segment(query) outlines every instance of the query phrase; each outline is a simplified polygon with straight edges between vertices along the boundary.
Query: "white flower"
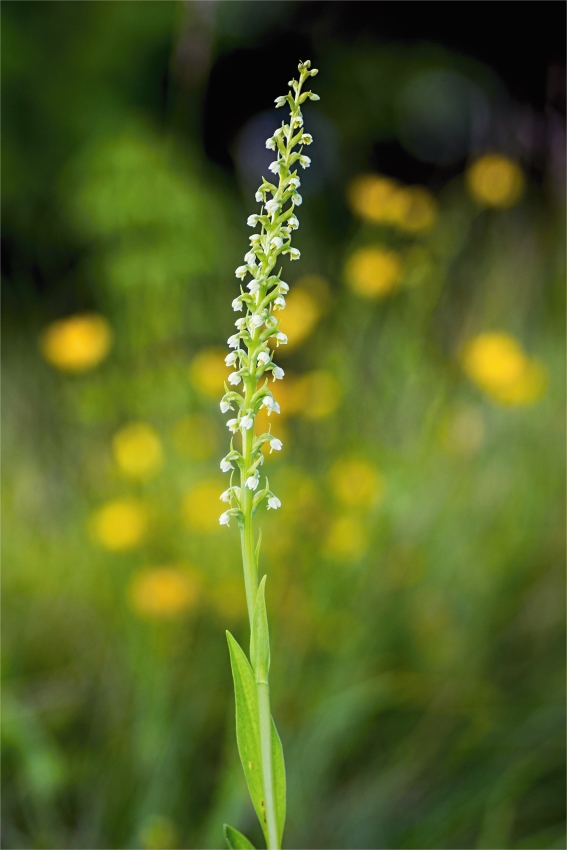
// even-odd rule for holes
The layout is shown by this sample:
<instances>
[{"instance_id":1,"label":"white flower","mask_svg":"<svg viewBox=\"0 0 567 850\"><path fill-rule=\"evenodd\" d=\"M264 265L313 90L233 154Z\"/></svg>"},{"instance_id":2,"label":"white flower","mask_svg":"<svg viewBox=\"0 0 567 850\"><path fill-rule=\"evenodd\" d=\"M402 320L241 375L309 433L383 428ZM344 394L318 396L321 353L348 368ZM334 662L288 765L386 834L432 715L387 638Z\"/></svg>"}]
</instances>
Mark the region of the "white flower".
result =
<instances>
[{"instance_id":1,"label":"white flower","mask_svg":"<svg viewBox=\"0 0 567 850\"><path fill-rule=\"evenodd\" d=\"M223 458L220 463L220 467L222 472L228 472L229 470L234 468L233 466L227 458Z\"/></svg>"},{"instance_id":2,"label":"white flower","mask_svg":"<svg viewBox=\"0 0 567 850\"><path fill-rule=\"evenodd\" d=\"M224 502L230 502L230 489L225 491L219 496L220 500Z\"/></svg>"},{"instance_id":3,"label":"white flower","mask_svg":"<svg viewBox=\"0 0 567 850\"><path fill-rule=\"evenodd\" d=\"M243 329L246 323L246 319L245 317L241 317L235 321L235 325L238 329L240 331Z\"/></svg>"},{"instance_id":4,"label":"white flower","mask_svg":"<svg viewBox=\"0 0 567 850\"><path fill-rule=\"evenodd\" d=\"M285 293L289 292L289 286L286 282L280 281L279 284L279 291Z\"/></svg>"},{"instance_id":5,"label":"white flower","mask_svg":"<svg viewBox=\"0 0 567 850\"><path fill-rule=\"evenodd\" d=\"M236 333L228 338L227 343L230 348L234 348L234 349L238 348L239 344L239 337Z\"/></svg>"},{"instance_id":6,"label":"white flower","mask_svg":"<svg viewBox=\"0 0 567 850\"><path fill-rule=\"evenodd\" d=\"M247 285L247 287L251 293L252 294L256 294L260 289L260 283L255 280L251 280Z\"/></svg>"},{"instance_id":7,"label":"white flower","mask_svg":"<svg viewBox=\"0 0 567 850\"><path fill-rule=\"evenodd\" d=\"M308 156L304 155L300 155L299 158L299 162L300 164L304 169L310 166L311 162L311 160Z\"/></svg>"},{"instance_id":8,"label":"white flower","mask_svg":"<svg viewBox=\"0 0 567 850\"><path fill-rule=\"evenodd\" d=\"M225 364L230 367L231 366L236 362L238 358L238 355L237 351L231 351L225 358Z\"/></svg>"},{"instance_id":9,"label":"white flower","mask_svg":"<svg viewBox=\"0 0 567 850\"><path fill-rule=\"evenodd\" d=\"M255 246L260 244L261 242L261 235L257 233L253 233L249 238L250 243Z\"/></svg>"},{"instance_id":10,"label":"white flower","mask_svg":"<svg viewBox=\"0 0 567 850\"><path fill-rule=\"evenodd\" d=\"M288 338L285 333L281 332L278 332L275 337L278 342L282 344L287 344L288 342Z\"/></svg>"},{"instance_id":11,"label":"white flower","mask_svg":"<svg viewBox=\"0 0 567 850\"><path fill-rule=\"evenodd\" d=\"M275 366L274 367L272 371L274 380L281 380L284 376L285 372L284 371L281 367Z\"/></svg>"},{"instance_id":12,"label":"white flower","mask_svg":"<svg viewBox=\"0 0 567 850\"><path fill-rule=\"evenodd\" d=\"M240 298L235 298L232 302L232 306L233 310L238 312L243 310L243 304Z\"/></svg>"},{"instance_id":13,"label":"white flower","mask_svg":"<svg viewBox=\"0 0 567 850\"><path fill-rule=\"evenodd\" d=\"M271 137L266 140L265 147L270 150L275 150L276 148L276 141L274 137Z\"/></svg>"},{"instance_id":14,"label":"white flower","mask_svg":"<svg viewBox=\"0 0 567 850\"><path fill-rule=\"evenodd\" d=\"M268 353L264 351L258 355L257 362L259 366L266 364L270 361L270 357Z\"/></svg>"},{"instance_id":15,"label":"white flower","mask_svg":"<svg viewBox=\"0 0 567 850\"><path fill-rule=\"evenodd\" d=\"M275 237L271 239L270 245L271 245L278 249L282 247L284 243L283 244L283 239L279 237Z\"/></svg>"},{"instance_id":16,"label":"white flower","mask_svg":"<svg viewBox=\"0 0 567 850\"><path fill-rule=\"evenodd\" d=\"M273 173L278 175L279 171L280 166L279 161L273 161L269 166L269 170Z\"/></svg>"},{"instance_id":17,"label":"white flower","mask_svg":"<svg viewBox=\"0 0 567 850\"><path fill-rule=\"evenodd\" d=\"M220 409L222 413L227 413L229 409L232 409L231 405L226 401L225 402L224 400L220 402Z\"/></svg>"},{"instance_id":18,"label":"white flower","mask_svg":"<svg viewBox=\"0 0 567 850\"><path fill-rule=\"evenodd\" d=\"M313 140L312 136L308 133L304 133L301 137L300 142L300 144L305 145L309 145L311 144Z\"/></svg>"},{"instance_id":19,"label":"white flower","mask_svg":"<svg viewBox=\"0 0 567 850\"><path fill-rule=\"evenodd\" d=\"M279 210L280 202L274 199L270 199L272 200L267 201L265 205L266 211L271 215Z\"/></svg>"},{"instance_id":20,"label":"white flower","mask_svg":"<svg viewBox=\"0 0 567 850\"><path fill-rule=\"evenodd\" d=\"M280 407L273 397L273 396L269 395L264 397L262 401L262 405L266 407L268 411L268 416L272 412L280 413Z\"/></svg>"},{"instance_id":21,"label":"white flower","mask_svg":"<svg viewBox=\"0 0 567 850\"><path fill-rule=\"evenodd\" d=\"M250 415L246 415L241 419L240 424L241 430L248 430L253 427L254 419Z\"/></svg>"},{"instance_id":22,"label":"white flower","mask_svg":"<svg viewBox=\"0 0 567 850\"><path fill-rule=\"evenodd\" d=\"M279 126L281 127L277 128L273 135L274 135L274 138L283 134L284 132L284 131L283 127Z\"/></svg>"},{"instance_id":23,"label":"white flower","mask_svg":"<svg viewBox=\"0 0 567 850\"><path fill-rule=\"evenodd\" d=\"M227 426L232 433L236 433L236 431L238 427L238 419L234 418L227 421Z\"/></svg>"},{"instance_id":24,"label":"white flower","mask_svg":"<svg viewBox=\"0 0 567 850\"><path fill-rule=\"evenodd\" d=\"M279 108L284 106L286 102L286 97L284 96L280 96L275 99L276 108Z\"/></svg>"},{"instance_id":25,"label":"white flower","mask_svg":"<svg viewBox=\"0 0 567 850\"><path fill-rule=\"evenodd\" d=\"M280 451L282 448L282 441L274 437L270 440L270 452L271 454L273 450Z\"/></svg>"},{"instance_id":26,"label":"white flower","mask_svg":"<svg viewBox=\"0 0 567 850\"><path fill-rule=\"evenodd\" d=\"M249 476L246 480L245 485L248 489L252 490L256 489L259 483L259 476L255 475Z\"/></svg>"},{"instance_id":27,"label":"white flower","mask_svg":"<svg viewBox=\"0 0 567 850\"><path fill-rule=\"evenodd\" d=\"M268 498L268 509L277 509L281 506L281 502L278 497L277 497L273 495Z\"/></svg>"},{"instance_id":28,"label":"white flower","mask_svg":"<svg viewBox=\"0 0 567 850\"><path fill-rule=\"evenodd\" d=\"M255 328L257 328L261 326L264 322L263 317L257 314L255 314L250 317L249 322L250 327Z\"/></svg>"},{"instance_id":29,"label":"white flower","mask_svg":"<svg viewBox=\"0 0 567 850\"><path fill-rule=\"evenodd\" d=\"M241 376L236 372L232 372L228 377L228 382L232 385L237 385L239 384L241 380Z\"/></svg>"},{"instance_id":30,"label":"white flower","mask_svg":"<svg viewBox=\"0 0 567 850\"><path fill-rule=\"evenodd\" d=\"M274 306L280 309L284 309L286 305L286 301L285 300L282 296L278 296L273 302Z\"/></svg>"},{"instance_id":31,"label":"white flower","mask_svg":"<svg viewBox=\"0 0 567 850\"><path fill-rule=\"evenodd\" d=\"M259 217L257 214L253 214L248 217L247 221L247 225L251 227L254 227L257 223L259 219Z\"/></svg>"},{"instance_id":32,"label":"white flower","mask_svg":"<svg viewBox=\"0 0 567 850\"><path fill-rule=\"evenodd\" d=\"M255 194L255 200L258 202L262 202L264 199L264 197L261 191L259 189Z\"/></svg>"},{"instance_id":33,"label":"white flower","mask_svg":"<svg viewBox=\"0 0 567 850\"><path fill-rule=\"evenodd\" d=\"M299 115L293 118L291 123L294 128L303 126L303 118Z\"/></svg>"},{"instance_id":34,"label":"white flower","mask_svg":"<svg viewBox=\"0 0 567 850\"><path fill-rule=\"evenodd\" d=\"M246 265L243 265L238 267L235 271L235 276L243 280L247 274L248 270Z\"/></svg>"},{"instance_id":35,"label":"white flower","mask_svg":"<svg viewBox=\"0 0 567 850\"><path fill-rule=\"evenodd\" d=\"M301 205L302 201L302 197L299 193L295 192L292 196L291 200L296 205L294 206L298 206Z\"/></svg>"},{"instance_id":36,"label":"white flower","mask_svg":"<svg viewBox=\"0 0 567 850\"><path fill-rule=\"evenodd\" d=\"M287 226L293 230L297 230L299 226L299 222L296 216L292 215L287 221Z\"/></svg>"},{"instance_id":37,"label":"white flower","mask_svg":"<svg viewBox=\"0 0 567 850\"><path fill-rule=\"evenodd\" d=\"M254 252L253 251L249 251L244 257L245 262L250 265L255 266L256 264L256 256Z\"/></svg>"},{"instance_id":38,"label":"white flower","mask_svg":"<svg viewBox=\"0 0 567 850\"><path fill-rule=\"evenodd\" d=\"M294 176L290 180L289 179L288 186L295 189L299 188L301 184L300 178L296 176Z\"/></svg>"},{"instance_id":39,"label":"white flower","mask_svg":"<svg viewBox=\"0 0 567 850\"><path fill-rule=\"evenodd\" d=\"M296 248L291 247L289 251L290 260L297 260L299 259L301 255L300 251Z\"/></svg>"},{"instance_id":40,"label":"white flower","mask_svg":"<svg viewBox=\"0 0 567 850\"><path fill-rule=\"evenodd\" d=\"M227 510L227 512L225 512L220 516L219 521L220 525L225 525L229 526L230 520L230 514Z\"/></svg>"},{"instance_id":41,"label":"white flower","mask_svg":"<svg viewBox=\"0 0 567 850\"><path fill-rule=\"evenodd\" d=\"M316 93L309 92L309 99L313 101L319 101L320 99L319 95L315 94Z\"/></svg>"}]
</instances>

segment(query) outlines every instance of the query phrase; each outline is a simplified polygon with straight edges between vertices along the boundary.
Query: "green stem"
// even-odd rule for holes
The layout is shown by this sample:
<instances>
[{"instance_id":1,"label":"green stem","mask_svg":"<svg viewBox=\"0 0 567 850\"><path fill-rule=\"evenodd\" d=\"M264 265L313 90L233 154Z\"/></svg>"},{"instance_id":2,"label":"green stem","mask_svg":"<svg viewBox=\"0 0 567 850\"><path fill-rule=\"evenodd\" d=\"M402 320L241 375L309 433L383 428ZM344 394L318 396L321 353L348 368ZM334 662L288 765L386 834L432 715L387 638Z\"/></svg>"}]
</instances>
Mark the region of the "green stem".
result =
<instances>
[{"instance_id":1,"label":"green stem","mask_svg":"<svg viewBox=\"0 0 567 850\"><path fill-rule=\"evenodd\" d=\"M280 846L278 839L278 834L275 811L275 804L273 780L272 749L272 735L269 693L269 686L267 682L257 682L258 705L259 709L260 737L262 760L262 766L264 782L264 796L266 808L266 814L268 837L268 850L279 850Z\"/></svg>"}]
</instances>

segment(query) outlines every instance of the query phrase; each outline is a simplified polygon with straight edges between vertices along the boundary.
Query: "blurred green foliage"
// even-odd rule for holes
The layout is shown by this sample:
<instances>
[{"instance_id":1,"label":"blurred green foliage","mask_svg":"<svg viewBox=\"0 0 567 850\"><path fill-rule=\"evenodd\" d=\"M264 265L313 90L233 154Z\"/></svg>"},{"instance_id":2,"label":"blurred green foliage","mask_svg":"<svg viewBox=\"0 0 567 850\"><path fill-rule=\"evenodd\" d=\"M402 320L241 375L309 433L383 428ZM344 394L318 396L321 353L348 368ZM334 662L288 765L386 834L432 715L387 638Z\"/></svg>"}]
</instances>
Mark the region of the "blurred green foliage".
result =
<instances>
[{"instance_id":1,"label":"blurred green foliage","mask_svg":"<svg viewBox=\"0 0 567 850\"><path fill-rule=\"evenodd\" d=\"M251 198L205 157L199 131L202 100L212 60L284 23L294 4L254 3L219 3L216 19L175 3L29 3L3 4L3 204L6 269L4 304L3 847L20 848L219 848L225 820L259 840L235 748L232 691L224 628L246 640L245 610L237 534L217 527L223 478L217 465L228 444L220 414L218 352L231 328L234 269L244 251ZM286 753L289 793L286 847L564 848L563 215L551 156L535 180L525 159L526 191L511 209L484 206L468 192L462 166L435 188L437 212L433 226L413 232L353 215L346 201L350 177L371 171L371 145L398 132L396 95L415 75L436 70L468 81L492 105L502 96L502 85L489 68L435 47L348 47L322 36L316 44L322 107L339 144L334 170L302 206L301 273L320 276L297 284L319 303L309 336L281 357L289 387L309 387L296 406L281 388L286 449L266 467L283 509L261 517L273 646L273 708ZM546 373L547 387L527 404L504 404L464 374L460 353L467 340L496 329L512 336ZM73 373L40 354L40 335L55 319L87 312L105 316L114 341L108 355L97 355L87 328L79 339L93 367ZM384 297L364 299L345 286L344 263L362 246L395 252L402 278ZM333 403L312 403L319 386L324 397L337 385ZM69 357L70 337L54 334L55 344Z\"/></svg>"}]
</instances>

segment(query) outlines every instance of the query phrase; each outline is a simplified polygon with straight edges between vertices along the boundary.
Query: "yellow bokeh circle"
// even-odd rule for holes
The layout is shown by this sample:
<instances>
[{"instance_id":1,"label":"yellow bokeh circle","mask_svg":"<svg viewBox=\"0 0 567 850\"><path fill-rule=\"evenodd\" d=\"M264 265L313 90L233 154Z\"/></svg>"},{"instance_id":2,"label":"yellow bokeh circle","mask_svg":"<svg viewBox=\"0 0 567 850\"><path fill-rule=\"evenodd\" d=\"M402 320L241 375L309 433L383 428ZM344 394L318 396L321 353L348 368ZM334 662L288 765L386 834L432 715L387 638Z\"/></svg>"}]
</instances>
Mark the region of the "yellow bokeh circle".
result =
<instances>
[{"instance_id":1,"label":"yellow bokeh circle","mask_svg":"<svg viewBox=\"0 0 567 850\"><path fill-rule=\"evenodd\" d=\"M187 492L184 498L182 508L184 517L189 526L197 531L208 532L215 532L220 529L219 520L220 515L228 506L219 500L222 490L222 481L214 480L205 480L200 482Z\"/></svg>"},{"instance_id":2,"label":"yellow bokeh circle","mask_svg":"<svg viewBox=\"0 0 567 850\"><path fill-rule=\"evenodd\" d=\"M103 316L93 313L85 313L52 322L43 332L40 337L40 350L45 359L54 367L64 372L79 373L92 369L106 357L112 345L113 335L109 323Z\"/></svg>"},{"instance_id":3,"label":"yellow bokeh circle","mask_svg":"<svg viewBox=\"0 0 567 850\"><path fill-rule=\"evenodd\" d=\"M91 515L89 522L89 528L92 538L104 549L117 552L135 549L144 542L148 528L148 520L147 511L143 503L138 499L127 497L109 501Z\"/></svg>"},{"instance_id":4,"label":"yellow bokeh circle","mask_svg":"<svg viewBox=\"0 0 567 850\"><path fill-rule=\"evenodd\" d=\"M469 165L466 175L467 187L472 197L479 203L485 206L499 208L509 208L519 201L523 193L525 185L525 179L521 167L515 162L500 154L487 154Z\"/></svg>"},{"instance_id":5,"label":"yellow bokeh circle","mask_svg":"<svg viewBox=\"0 0 567 850\"><path fill-rule=\"evenodd\" d=\"M362 555L368 546L368 537L364 525L357 516L344 515L337 518L332 523L327 535L324 546L324 552L328 557L347 560L354 560Z\"/></svg>"},{"instance_id":6,"label":"yellow bokeh circle","mask_svg":"<svg viewBox=\"0 0 567 850\"><path fill-rule=\"evenodd\" d=\"M201 350L194 358L190 367L190 373L194 386L206 396L217 400L224 392L224 385L228 377L229 370L225 363L227 351L221 348L211 347Z\"/></svg>"},{"instance_id":7,"label":"yellow bokeh circle","mask_svg":"<svg viewBox=\"0 0 567 850\"><path fill-rule=\"evenodd\" d=\"M517 340L509 334L500 331L482 333L471 339L464 345L461 355L461 361L466 374L482 389L495 400L504 404L521 405L534 403L544 394L547 382L547 374L544 366L526 354Z\"/></svg>"},{"instance_id":8,"label":"yellow bokeh circle","mask_svg":"<svg viewBox=\"0 0 567 850\"><path fill-rule=\"evenodd\" d=\"M358 249L347 262L345 270L345 277L347 285L358 295L364 298L375 299L383 297L395 290L398 285L402 271L402 262L400 256L395 252L382 247L373 246Z\"/></svg>"},{"instance_id":9,"label":"yellow bokeh circle","mask_svg":"<svg viewBox=\"0 0 567 850\"><path fill-rule=\"evenodd\" d=\"M348 190L348 200L351 208L359 217L376 224L388 224L409 232L416 233L429 229L437 218L437 202L433 194L424 186L402 186L392 179L377 174L366 174L355 178L351 183Z\"/></svg>"},{"instance_id":10,"label":"yellow bokeh circle","mask_svg":"<svg viewBox=\"0 0 567 850\"><path fill-rule=\"evenodd\" d=\"M337 501L347 506L369 507L381 496L383 488L382 478L374 465L362 458L344 458L336 461L330 469L329 476L332 491Z\"/></svg>"},{"instance_id":11,"label":"yellow bokeh circle","mask_svg":"<svg viewBox=\"0 0 567 850\"><path fill-rule=\"evenodd\" d=\"M128 424L115 434L112 443L114 458L120 470L127 476L138 479L150 478L161 469L163 459L162 444L155 430L147 423L140 422Z\"/></svg>"},{"instance_id":12,"label":"yellow bokeh circle","mask_svg":"<svg viewBox=\"0 0 567 850\"><path fill-rule=\"evenodd\" d=\"M137 613L148 618L172 618L195 607L199 596L199 583L193 574L174 566L164 566L141 570L134 575L129 586L128 596L131 607Z\"/></svg>"}]
</instances>

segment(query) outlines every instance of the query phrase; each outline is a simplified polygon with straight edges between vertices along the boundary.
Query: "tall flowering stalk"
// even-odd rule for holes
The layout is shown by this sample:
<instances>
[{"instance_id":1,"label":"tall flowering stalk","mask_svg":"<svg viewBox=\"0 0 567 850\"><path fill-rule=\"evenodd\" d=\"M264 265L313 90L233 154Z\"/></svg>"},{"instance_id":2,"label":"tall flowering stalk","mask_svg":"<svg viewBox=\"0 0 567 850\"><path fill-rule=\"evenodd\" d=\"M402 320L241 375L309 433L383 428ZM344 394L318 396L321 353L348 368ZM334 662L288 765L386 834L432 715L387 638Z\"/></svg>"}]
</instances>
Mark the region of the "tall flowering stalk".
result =
<instances>
[{"instance_id":1,"label":"tall flowering stalk","mask_svg":"<svg viewBox=\"0 0 567 850\"><path fill-rule=\"evenodd\" d=\"M318 95L302 89L307 79L317 74L307 61L298 63L299 79L289 81L290 93L275 100L276 107L290 106L289 124L284 122L266 142L266 147L277 154L269 169L278 185L263 178L255 197L262 209L248 218L248 226L261 228L250 237L250 249L244 258L245 264L236 269L236 277L241 280L240 295L232 301L233 310L247 314L234 322L238 331L227 340L231 350L225 362L234 369L228 377L228 385L220 404L222 412L234 411L237 415L226 422L230 432L241 437L241 451L231 438L229 453L221 461L221 469L231 474L230 487L219 497L231 506L220 516L220 525L229 525L231 517L236 518L240 529L245 589L250 626L250 661L231 634L227 633L236 696L236 723L238 747L251 798L264 833L268 850L281 848L286 806L285 775L282 747L270 711L268 675L270 663L269 636L265 600L266 576L258 583L258 562L260 539L255 543L253 520L258 506L266 500L268 509L277 509L282 504L261 474L264 444L269 443L270 452L282 450L282 442L269 433L256 434L255 418L262 407L269 413L279 413L279 406L269 387L269 377L274 381L284 378L284 371L273 362L270 341L277 346L288 342L279 328L277 312L285 308L288 286L274 270L281 255L297 261L301 253L291 245L292 232L300 226L294 210L302 203L297 165L307 169L311 161L302 148L312 143L311 135L304 132L301 106L307 99L318 100ZM225 836L229 848L251 848L250 842L234 828L225 825ZM238 469L239 483L233 482Z\"/></svg>"}]
</instances>

